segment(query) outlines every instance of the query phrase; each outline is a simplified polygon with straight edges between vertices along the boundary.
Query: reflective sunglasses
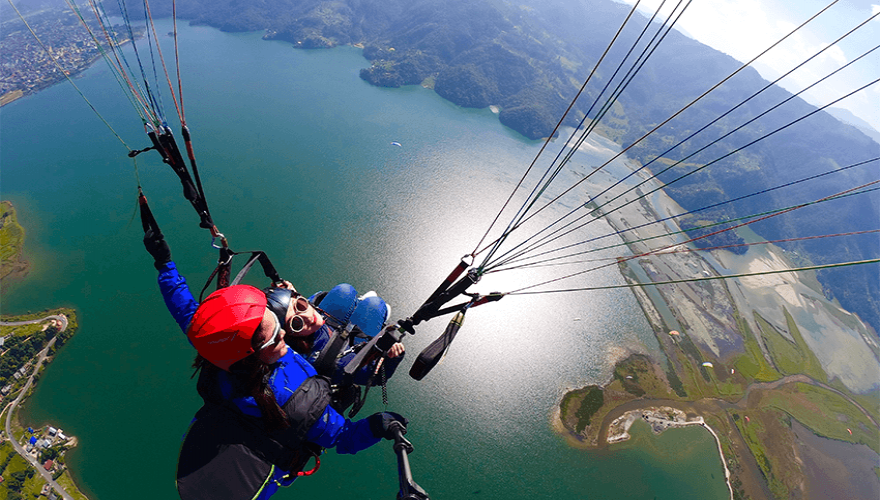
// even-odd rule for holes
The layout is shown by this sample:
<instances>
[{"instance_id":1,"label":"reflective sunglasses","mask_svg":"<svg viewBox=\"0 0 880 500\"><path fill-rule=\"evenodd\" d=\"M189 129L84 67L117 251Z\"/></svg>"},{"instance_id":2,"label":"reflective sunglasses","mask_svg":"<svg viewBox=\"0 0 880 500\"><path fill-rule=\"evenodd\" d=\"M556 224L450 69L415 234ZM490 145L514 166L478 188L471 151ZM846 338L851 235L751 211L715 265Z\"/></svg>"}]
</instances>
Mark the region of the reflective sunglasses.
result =
<instances>
[{"instance_id":1,"label":"reflective sunglasses","mask_svg":"<svg viewBox=\"0 0 880 500\"><path fill-rule=\"evenodd\" d=\"M276 321L274 330L273 334L269 340L257 349L258 352L278 342L280 337L281 325L280 321Z\"/></svg>"},{"instance_id":2,"label":"reflective sunglasses","mask_svg":"<svg viewBox=\"0 0 880 500\"><path fill-rule=\"evenodd\" d=\"M275 315L279 321L279 329L281 323L285 323L288 310L293 300L293 308L295 315L289 322L289 326L292 333L298 333L305 329L306 325L305 320L301 315L309 310L310 306L308 299L295 291L282 288L271 288L264 291L267 298L267 306Z\"/></svg>"}]
</instances>

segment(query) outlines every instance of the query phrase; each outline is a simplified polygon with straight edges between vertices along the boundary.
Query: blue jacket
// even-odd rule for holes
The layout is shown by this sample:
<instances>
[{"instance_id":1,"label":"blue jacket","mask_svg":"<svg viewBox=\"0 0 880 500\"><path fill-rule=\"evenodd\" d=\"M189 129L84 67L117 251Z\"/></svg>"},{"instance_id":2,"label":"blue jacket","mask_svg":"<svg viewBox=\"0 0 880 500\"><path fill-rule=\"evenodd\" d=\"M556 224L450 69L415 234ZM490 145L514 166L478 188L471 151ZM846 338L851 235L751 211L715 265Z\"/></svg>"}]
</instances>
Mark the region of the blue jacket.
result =
<instances>
[{"instance_id":1,"label":"blue jacket","mask_svg":"<svg viewBox=\"0 0 880 500\"><path fill-rule=\"evenodd\" d=\"M327 405L322 416L309 430L306 440L325 448L336 448L338 453L352 454L378 443L381 439L373 435L366 419L353 422L345 418ZM174 263L170 262L161 267L158 281L161 293L168 309L181 329L185 333L198 304L191 293L184 277L179 274ZM300 355L291 349L278 361L270 378L270 386L279 405L283 406L298 387L308 378L316 374L315 369ZM257 417L261 416L260 410L252 397L236 397L232 390L233 385L229 373L224 371L220 375L220 392L239 409L242 413ZM291 484L292 480L285 477L289 471L278 470L275 480L270 482L258 498L268 498L281 485Z\"/></svg>"}]
</instances>

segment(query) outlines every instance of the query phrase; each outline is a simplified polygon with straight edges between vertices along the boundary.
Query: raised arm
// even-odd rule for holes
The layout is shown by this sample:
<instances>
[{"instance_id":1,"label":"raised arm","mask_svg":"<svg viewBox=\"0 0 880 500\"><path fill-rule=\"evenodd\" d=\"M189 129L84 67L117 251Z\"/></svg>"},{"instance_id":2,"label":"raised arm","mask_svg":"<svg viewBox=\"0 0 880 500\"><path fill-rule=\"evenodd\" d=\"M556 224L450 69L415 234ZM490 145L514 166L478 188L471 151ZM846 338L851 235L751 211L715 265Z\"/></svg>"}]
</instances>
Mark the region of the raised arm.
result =
<instances>
[{"instance_id":1,"label":"raised arm","mask_svg":"<svg viewBox=\"0 0 880 500\"><path fill-rule=\"evenodd\" d=\"M198 304L189 289L184 277L179 274L174 263L171 259L170 249L162 234L154 232L151 228L145 232L144 241L145 247L154 259L154 267L159 271L158 282L161 293L168 309L181 329L185 333L192 317L197 308Z\"/></svg>"}]
</instances>

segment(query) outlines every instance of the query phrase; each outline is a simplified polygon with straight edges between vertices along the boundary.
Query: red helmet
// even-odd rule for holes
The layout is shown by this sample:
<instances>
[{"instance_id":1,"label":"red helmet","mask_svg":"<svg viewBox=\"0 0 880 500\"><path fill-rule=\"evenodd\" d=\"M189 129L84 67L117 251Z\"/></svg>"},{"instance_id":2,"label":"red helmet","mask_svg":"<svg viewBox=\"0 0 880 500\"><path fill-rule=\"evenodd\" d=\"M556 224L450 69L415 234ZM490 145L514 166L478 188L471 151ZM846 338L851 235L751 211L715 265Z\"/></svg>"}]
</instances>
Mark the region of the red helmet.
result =
<instances>
[{"instance_id":1,"label":"red helmet","mask_svg":"<svg viewBox=\"0 0 880 500\"><path fill-rule=\"evenodd\" d=\"M251 339L262 321L267 303L266 295L257 288L247 285L235 285L218 290L209 295L195 312L187 332L187 336L200 355L216 366L227 371L231 365L253 353Z\"/></svg>"}]
</instances>

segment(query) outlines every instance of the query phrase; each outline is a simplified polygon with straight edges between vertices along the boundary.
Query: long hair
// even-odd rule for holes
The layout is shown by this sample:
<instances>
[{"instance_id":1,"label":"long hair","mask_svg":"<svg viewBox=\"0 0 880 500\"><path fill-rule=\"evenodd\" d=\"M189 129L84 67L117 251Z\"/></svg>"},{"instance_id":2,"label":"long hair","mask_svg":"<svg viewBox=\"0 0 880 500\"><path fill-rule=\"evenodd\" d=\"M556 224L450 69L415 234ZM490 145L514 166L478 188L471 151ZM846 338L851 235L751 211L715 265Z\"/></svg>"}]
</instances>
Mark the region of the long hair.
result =
<instances>
[{"instance_id":1,"label":"long hair","mask_svg":"<svg viewBox=\"0 0 880 500\"><path fill-rule=\"evenodd\" d=\"M308 358L312 350L316 334L312 334L304 337L300 336L286 335L284 339L286 344L297 353L307 358Z\"/></svg>"},{"instance_id":2,"label":"long hair","mask_svg":"<svg viewBox=\"0 0 880 500\"><path fill-rule=\"evenodd\" d=\"M262 362L255 353L231 365L229 371L233 385L233 396L239 396L243 395L253 397L262 415L262 421L267 431L286 429L290 426L285 413L278 404L268 382L269 377L273 370L273 366ZM207 383L215 387L199 387L199 392L204 396L203 391L213 393L217 383L217 376L221 370L198 354L193 363L195 370L194 376L201 370L199 381L202 386L202 377L206 377Z\"/></svg>"}]
</instances>

